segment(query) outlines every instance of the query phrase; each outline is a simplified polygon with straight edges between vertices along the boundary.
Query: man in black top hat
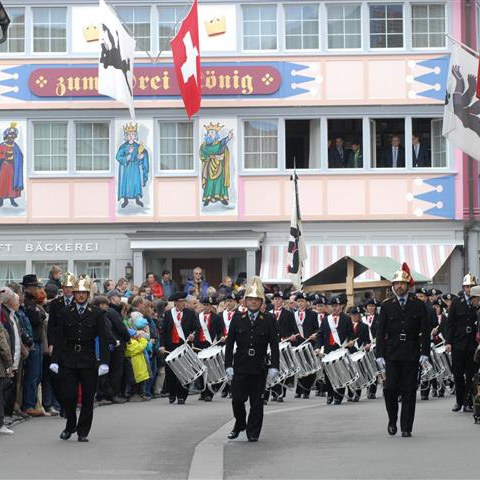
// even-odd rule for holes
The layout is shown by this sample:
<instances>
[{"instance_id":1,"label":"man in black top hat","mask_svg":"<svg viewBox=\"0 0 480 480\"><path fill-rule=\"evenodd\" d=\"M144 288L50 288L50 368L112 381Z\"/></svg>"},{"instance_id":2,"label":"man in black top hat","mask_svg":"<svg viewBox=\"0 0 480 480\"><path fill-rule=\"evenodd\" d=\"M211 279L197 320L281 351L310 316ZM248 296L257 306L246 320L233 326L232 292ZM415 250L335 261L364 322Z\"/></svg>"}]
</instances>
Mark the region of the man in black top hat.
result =
<instances>
[{"instance_id":1,"label":"man in black top hat","mask_svg":"<svg viewBox=\"0 0 480 480\"><path fill-rule=\"evenodd\" d=\"M363 321L369 328L371 335L373 341L375 341L377 330L379 316L378 312L379 302L375 298L371 297L366 302L364 305L365 315L364 313ZM374 383L369 386L367 398L370 399L376 399L377 385L378 380L376 379Z\"/></svg>"},{"instance_id":2,"label":"man in black top hat","mask_svg":"<svg viewBox=\"0 0 480 480\"><path fill-rule=\"evenodd\" d=\"M160 336L161 345L160 349L161 353L172 352L177 348L185 343L192 343L200 328L197 320L193 311L185 308L185 301L187 294L184 292L177 292L169 297L169 301L173 301L174 307L165 313L162 330L164 334ZM169 401L172 405L176 400L179 405L184 405L188 395L188 389L183 386L170 368L166 363L165 372L165 376L166 388L169 393Z\"/></svg>"}]
</instances>

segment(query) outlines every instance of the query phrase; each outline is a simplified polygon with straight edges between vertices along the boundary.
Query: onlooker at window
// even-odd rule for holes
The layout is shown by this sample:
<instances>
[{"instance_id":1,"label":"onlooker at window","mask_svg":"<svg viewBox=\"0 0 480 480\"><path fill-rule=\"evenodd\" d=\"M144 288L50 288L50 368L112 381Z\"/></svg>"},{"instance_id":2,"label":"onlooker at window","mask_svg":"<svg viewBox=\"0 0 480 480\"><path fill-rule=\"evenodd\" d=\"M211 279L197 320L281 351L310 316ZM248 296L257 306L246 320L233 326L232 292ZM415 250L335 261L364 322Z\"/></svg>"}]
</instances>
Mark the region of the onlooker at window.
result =
<instances>
[{"instance_id":1,"label":"onlooker at window","mask_svg":"<svg viewBox=\"0 0 480 480\"><path fill-rule=\"evenodd\" d=\"M193 279L187 280L184 291L189 295L193 295L198 299L204 298L204 297L208 296L207 290L209 286L207 282L203 278L202 271L202 267L195 267L193 271Z\"/></svg>"},{"instance_id":2,"label":"onlooker at window","mask_svg":"<svg viewBox=\"0 0 480 480\"><path fill-rule=\"evenodd\" d=\"M346 152L344 146L344 141L342 137L336 137L334 146L330 148L331 152L329 154L329 168L345 168L346 162Z\"/></svg>"},{"instance_id":3,"label":"onlooker at window","mask_svg":"<svg viewBox=\"0 0 480 480\"><path fill-rule=\"evenodd\" d=\"M152 272L148 272L146 276L146 282L141 286L146 287L150 287L152 295L157 299L161 299L164 295L164 291L162 285L157 280L156 275ZM137 294L138 296L138 291Z\"/></svg>"},{"instance_id":4,"label":"onlooker at window","mask_svg":"<svg viewBox=\"0 0 480 480\"><path fill-rule=\"evenodd\" d=\"M351 149L348 153L346 167L349 168L363 168L363 156L360 143L357 139L351 142Z\"/></svg>"},{"instance_id":5,"label":"onlooker at window","mask_svg":"<svg viewBox=\"0 0 480 480\"><path fill-rule=\"evenodd\" d=\"M388 168L405 168L405 150L403 146L401 146L401 141L399 136L395 135L391 137L391 146L385 149L383 157L381 167Z\"/></svg>"},{"instance_id":6,"label":"onlooker at window","mask_svg":"<svg viewBox=\"0 0 480 480\"><path fill-rule=\"evenodd\" d=\"M431 167L431 160L429 150L420 142L420 138L419 134L412 134L412 154L413 166L418 168L425 167Z\"/></svg>"},{"instance_id":7,"label":"onlooker at window","mask_svg":"<svg viewBox=\"0 0 480 480\"><path fill-rule=\"evenodd\" d=\"M59 290L61 287L62 268L56 265L52 265L49 274L49 278L45 285L46 289L49 285L54 284Z\"/></svg>"},{"instance_id":8,"label":"onlooker at window","mask_svg":"<svg viewBox=\"0 0 480 480\"><path fill-rule=\"evenodd\" d=\"M168 270L164 270L162 273L161 286L162 284L164 295L164 299L167 299L172 295L178 291L178 288L175 281L173 280L171 276L171 272Z\"/></svg>"}]
</instances>

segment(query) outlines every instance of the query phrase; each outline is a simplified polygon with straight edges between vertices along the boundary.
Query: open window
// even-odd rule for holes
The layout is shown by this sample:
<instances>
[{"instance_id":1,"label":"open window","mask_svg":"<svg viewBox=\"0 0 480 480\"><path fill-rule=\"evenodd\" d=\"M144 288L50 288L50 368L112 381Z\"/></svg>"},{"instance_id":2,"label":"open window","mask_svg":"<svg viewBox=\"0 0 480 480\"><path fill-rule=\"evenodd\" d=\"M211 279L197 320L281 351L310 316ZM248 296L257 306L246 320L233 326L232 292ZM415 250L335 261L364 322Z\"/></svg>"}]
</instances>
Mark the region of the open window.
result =
<instances>
[{"instance_id":1,"label":"open window","mask_svg":"<svg viewBox=\"0 0 480 480\"><path fill-rule=\"evenodd\" d=\"M316 169L320 168L320 120L316 119L285 119L285 146L286 168L291 169L295 168L300 169Z\"/></svg>"},{"instance_id":2,"label":"open window","mask_svg":"<svg viewBox=\"0 0 480 480\"><path fill-rule=\"evenodd\" d=\"M328 168L353 168L358 169L364 167L363 150L362 145L363 125L362 119L328 119Z\"/></svg>"},{"instance_id":3,"label":"open window","mask_svg":"<svg viewBox=\"0 0 480 480\"><path fill-rule=\"evenodd\" d=\"M414 168L445 167L447 162L446 147L446 141L442 134L442 129L443 121L439 118L414 118L412 121L412 164Z\"/></svg>"},{"instance_id":4,"label":"open window","mask_svg":"<svg viewBox=\"0 0 480 480\"><path fill-rule=\"evenodd\" d=\"M405 168L406 164L405 161L406 157L405 152L405 118L395 119L371 119L372 161L372 167L377 168Z\"/></svg>"}]
</instances>

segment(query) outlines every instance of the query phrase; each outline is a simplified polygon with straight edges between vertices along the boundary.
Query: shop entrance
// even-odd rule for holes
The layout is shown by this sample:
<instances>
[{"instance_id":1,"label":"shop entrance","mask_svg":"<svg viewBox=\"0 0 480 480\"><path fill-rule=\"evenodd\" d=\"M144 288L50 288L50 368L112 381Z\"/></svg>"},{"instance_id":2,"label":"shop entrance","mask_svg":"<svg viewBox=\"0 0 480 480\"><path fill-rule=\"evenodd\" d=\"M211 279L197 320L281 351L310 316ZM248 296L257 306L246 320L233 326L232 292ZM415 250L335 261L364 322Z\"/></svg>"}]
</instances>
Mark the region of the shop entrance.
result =
<instances>
[{"instance_id":1,"label":"shop entrance","mask_svg":"<svg viewBox=\"0 0 480 480\"><path fill-rule=\"evenodd\" d=\"M175 281L179 287L183 289L183 287L188 279L193 277L192 271L197 266L203 268L204 278L210 286L217 288L222 280L222 258L172 258L172 274Z\"/></svg>"}]
</instances>

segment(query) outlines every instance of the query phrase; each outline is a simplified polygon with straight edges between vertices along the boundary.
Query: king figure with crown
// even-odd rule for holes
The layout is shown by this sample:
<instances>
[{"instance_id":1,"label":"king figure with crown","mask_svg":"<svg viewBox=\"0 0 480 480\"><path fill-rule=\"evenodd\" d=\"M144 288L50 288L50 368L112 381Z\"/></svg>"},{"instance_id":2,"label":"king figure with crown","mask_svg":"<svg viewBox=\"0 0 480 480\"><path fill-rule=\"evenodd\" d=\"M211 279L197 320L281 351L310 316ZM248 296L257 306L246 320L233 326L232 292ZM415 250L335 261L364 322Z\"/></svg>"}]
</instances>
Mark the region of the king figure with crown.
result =
<instances>
[{"instance_id":1,"label":"king figure with crown","mask_svg":"<svg viewBox=\"0 0 480 480\"><path fill-rule=\"evenodd\" d=\"M18 131L16 122L12 122L9 128L5 129L3 133L3 137L4 141L0 144L0 207L2 207L5 199L9 199L12 207L19 207L15 199L21 196L22 191L24 187L23 182L23 153L15 140L18 136Z\"/></svg>"},{"instance_id":2,"label":"king figure with crown","mask_svg":"<svg viewBox=\"0 0 480 480\"><path fill-rule=\"evenodd\" d=\"M132 122L124 125L123 129L124 135L124 143L120 146L116 155L116 159L119 163L118 184L118 190L117 195L118 201L123 200L120 208L125 208L129 204L129 200L134 200L138 206L143 207L144 203L142 202L143 192L148 180L149 174L149 159L148 152L142 143L138 143L138 124Z\"/></svg>"},{"instance_id":3,"label":"king figure with crown","mask_svg":"<svg viewBox=\"0 0 480 480\"><path fill-rule=\"evenodd\" d=\"M228 205L229 201L230 173L230 152L227 144L233 137L233 131L229 131L228 135L220 139L220 131L225 127L219 123L215 124L211 122L210 124L204 126L206 130L204 141L200 147L200 156L202 168L203 205L206 206L210 203L220 202L224 205Z\"/></svg>"}]
</instances>

